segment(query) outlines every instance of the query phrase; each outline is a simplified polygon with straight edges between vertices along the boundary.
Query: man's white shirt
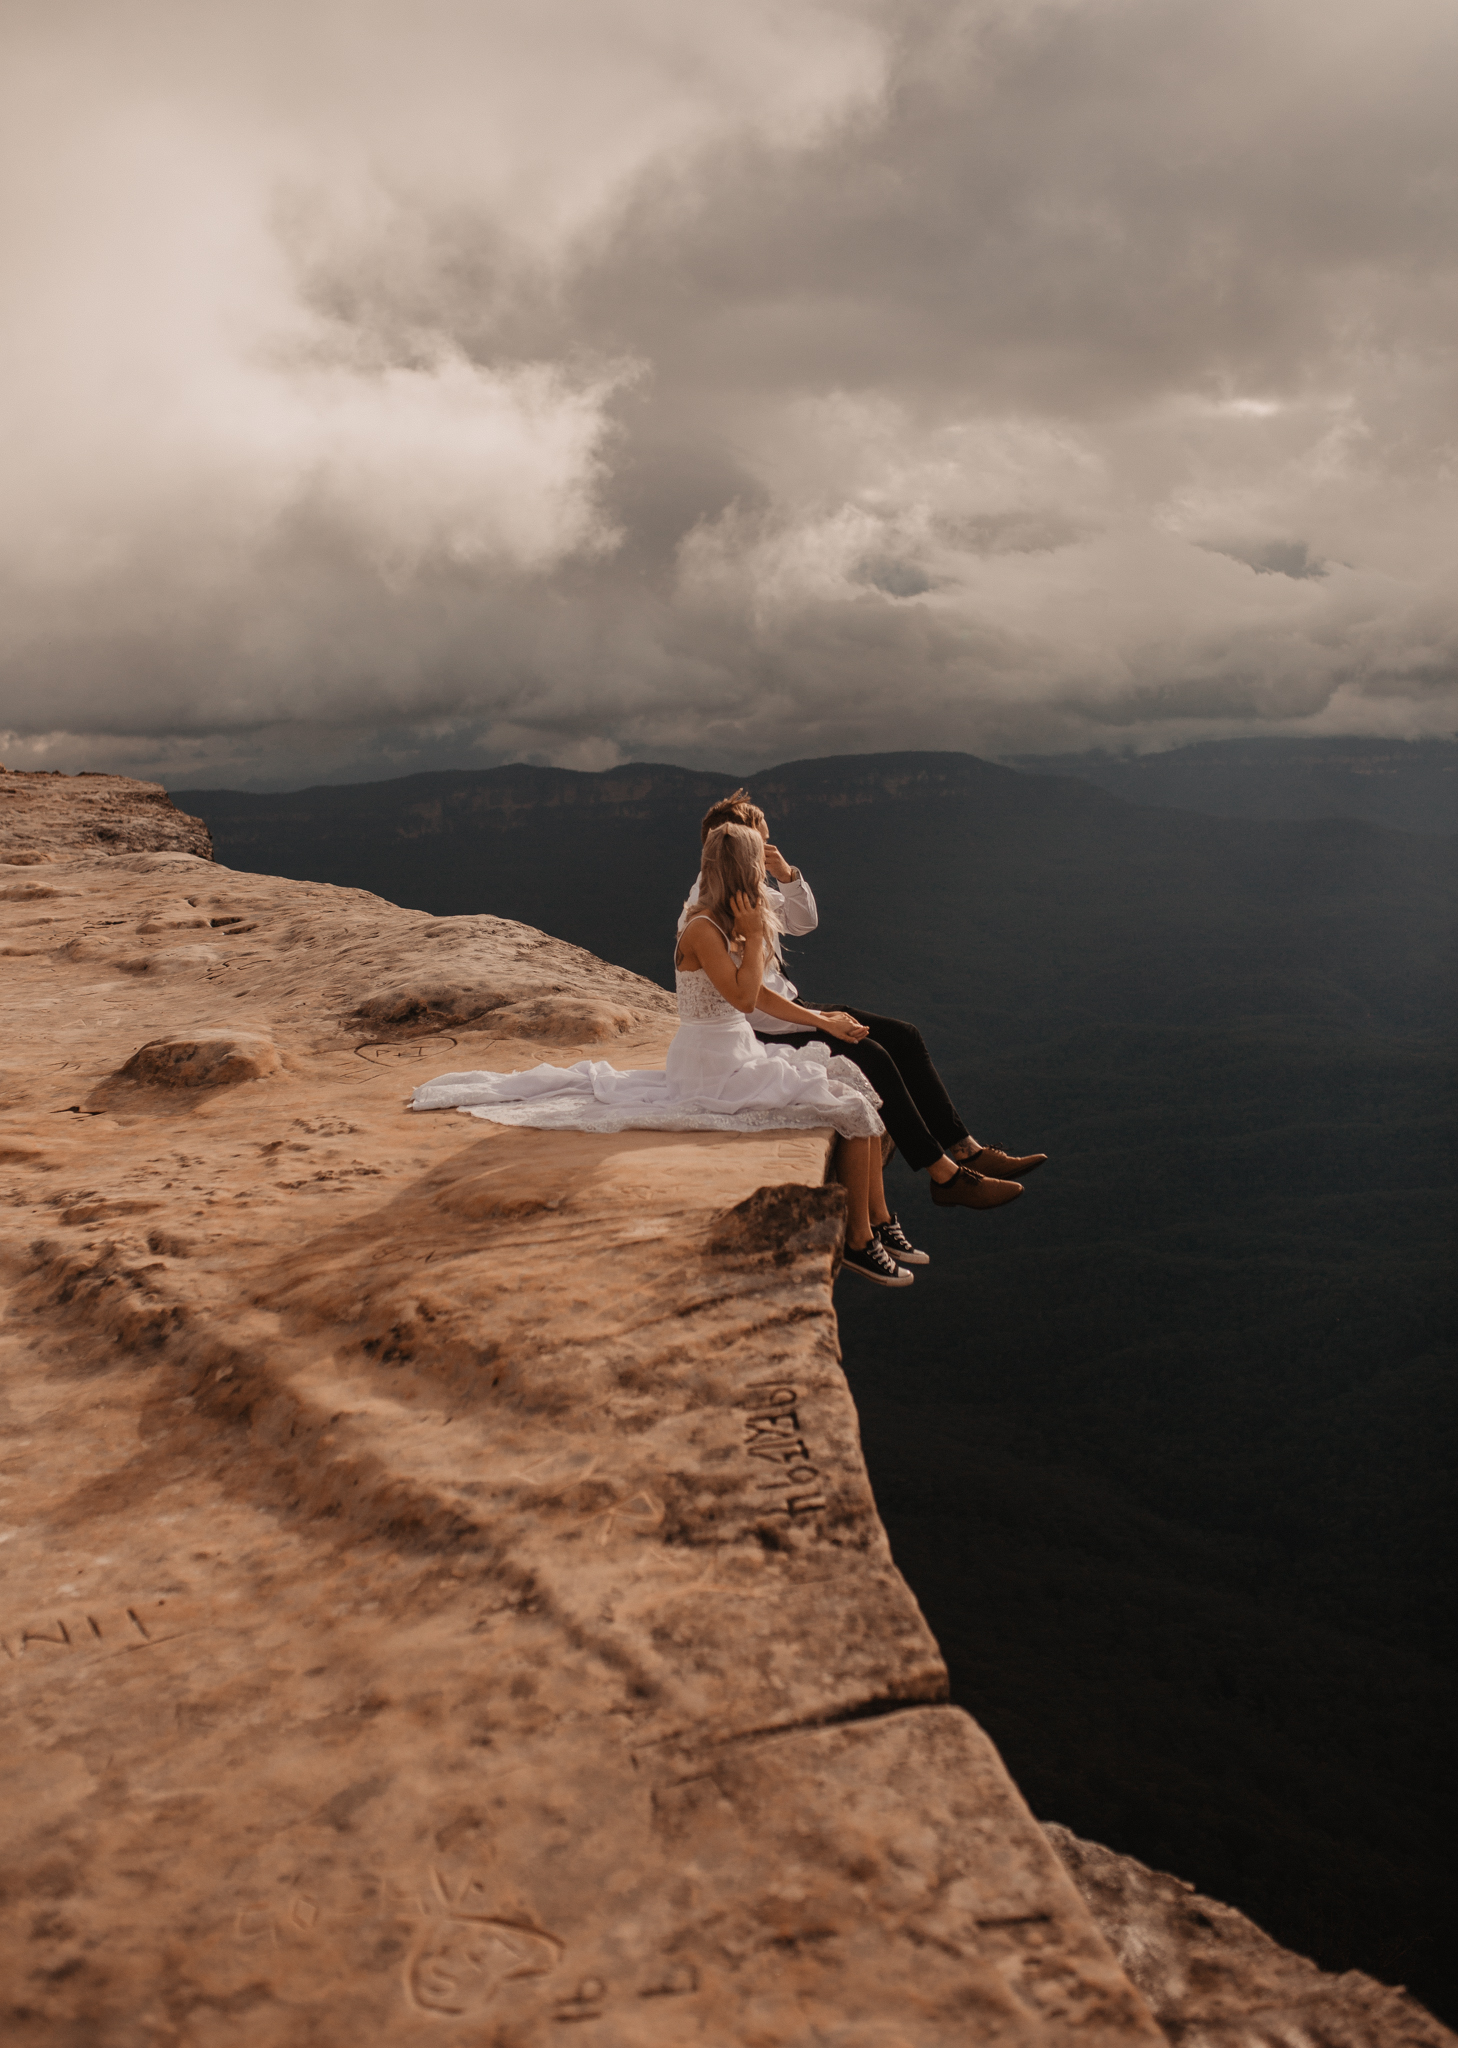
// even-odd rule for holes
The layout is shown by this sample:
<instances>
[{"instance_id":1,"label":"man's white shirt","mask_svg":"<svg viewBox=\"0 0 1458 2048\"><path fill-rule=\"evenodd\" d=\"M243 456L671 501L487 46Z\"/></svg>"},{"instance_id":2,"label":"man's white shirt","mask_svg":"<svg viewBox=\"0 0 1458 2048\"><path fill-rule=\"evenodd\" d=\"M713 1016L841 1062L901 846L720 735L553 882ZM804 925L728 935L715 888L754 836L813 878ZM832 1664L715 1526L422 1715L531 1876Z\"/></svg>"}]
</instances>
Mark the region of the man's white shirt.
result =
<instances>
[{"instance_id":1,"label":"man's white shirt","mask_svg":"<svg viewBox=\"0 0 1458 2048\"><path fill-rule=\"evenodd\" d=\"M767 886L776 889L781 899L781 919L786 935L797 937L813 932L818 927L818 912L813 894L803 875L797 874L793 880L779 885L767 877ZM785 1001L798 1002L798 991L774 960L769 960L762 978L762 985ZM774 1035L793 1033L804 1027L768 1015L757 1008L749 1014L748 1021L754 1030ZM695 879L677 923L680 934L699 903L699 878Z\"/></svg>"}]
</instances>

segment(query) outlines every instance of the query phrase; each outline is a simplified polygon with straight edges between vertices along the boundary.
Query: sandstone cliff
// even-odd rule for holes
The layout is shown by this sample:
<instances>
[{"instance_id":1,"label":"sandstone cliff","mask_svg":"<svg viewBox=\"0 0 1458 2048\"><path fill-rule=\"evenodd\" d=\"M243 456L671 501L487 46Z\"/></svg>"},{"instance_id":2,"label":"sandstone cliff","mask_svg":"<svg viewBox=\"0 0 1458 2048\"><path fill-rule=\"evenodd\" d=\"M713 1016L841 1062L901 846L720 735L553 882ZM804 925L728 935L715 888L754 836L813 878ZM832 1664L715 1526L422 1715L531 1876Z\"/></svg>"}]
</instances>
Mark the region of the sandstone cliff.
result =
<instances>
[{"instance_id":1,"label":"sandstone cliff","mask_svg":"<svg viewBox=\"0 0 1458 2048\"><path fill-rule=\"evenodd\" d=\"M119 853L166 850L189 853L211 861L213 849L207 826L200 820L178 810L162 786L116 776L86 773L73 778L54 773L0 769L0 865L42 864L84 852Z\"/></svg>"},{"instance_id":2,"label":"sandstone cliff","mask_svg":"<svg viewBox=\"0 0 1458 2048\"><path fill-rule=\"evenodd\" d=\"M0 866L0 965L6 993L0 1132L5 1188L0 1384L11 1450L0 1524L5 1890L0 1986L6 2040L100 2048L320 2048L373 2043L536 2048L575 2024L596 2044L925 2044L1159 2041L1148 2010L976 1724L946 1704L938 1650L886 1551L840 1366L830 1292L842 1213L817 1136L551 1135L405 1111L410 1085L443 1068L597 1056L655 1065L673 1028L664 992L569 946L491 916L438 921L362 894L221 870L166 803L113 786L109 830L157 834L158 850L100 851L96 785L3 776L11 864Z\"/></svg>"}]
</instances>

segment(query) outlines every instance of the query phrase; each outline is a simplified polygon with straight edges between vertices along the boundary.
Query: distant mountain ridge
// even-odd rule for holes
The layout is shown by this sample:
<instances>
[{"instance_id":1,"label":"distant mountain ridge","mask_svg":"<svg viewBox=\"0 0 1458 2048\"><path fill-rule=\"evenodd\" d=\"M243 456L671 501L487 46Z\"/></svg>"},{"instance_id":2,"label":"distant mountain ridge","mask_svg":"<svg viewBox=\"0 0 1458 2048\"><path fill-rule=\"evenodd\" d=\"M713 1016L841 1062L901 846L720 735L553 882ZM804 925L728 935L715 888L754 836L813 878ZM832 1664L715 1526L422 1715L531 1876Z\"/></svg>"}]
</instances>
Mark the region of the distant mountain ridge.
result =
<instances>
[{"instance_id":1,"label":"distant mountain ridge","mask_svg":"<svg viewBox=\"0 0 1458 2048\"><path fill-rule=\"evenodd\" d=\"M1200 742L1162 752L1137 755L1098 750L1075 754L1006 756L1006 763L1030 774L1074 776L1133 802L1190 809L1216 815L1271 820L1347 816L1411 832L1458 834L1458 740L1395 741L1358 737L1302 739L1262 738Z\"/></svg>"},{"instance_id":2,"label":"distant mountain ridge","mask_svg":"<svg viewBox=\"0 0 1458 2048\"><path fill-rule=\"evenodd\" d=\"M1256 738L1199 742L1145 755L1100 749L1058 755L1010 755L981 766L1009 768L1027 775L1072 777L1135 803L1271 821L1347 816L1405 831L1458 834L1458 740L1391 741L1364 737ZM282 795L307 800L312 813L344 819L355 810L365 791L395 790L428 812L436 802L458 814L462 808L507 812L545 801L597 805L616 815L631 815L635 804L661 799L676 782L686 795L732 787L735 776L656 763L633 763L599 773L517 765L485 770L434 770L386 780L325 784L283 793L178 788L173 794L216 805L265 807L255 815L273 815ZM978 757L956 752L944 754L835 756L838 765L909 758L926 765L920 772L936 782L935 761L964 765ZM785 763L750 778L796 801L798 774L813 762Z\"/></svg>"},{"instance_id":3,"label":"distant mountain ridge","mask_svg":"<svg viewBox=\"0 0 1458 2048\"><path fill-rule=\"evenodd\" d=\"M980 786L1009 788L1023 777L1020 770L964 753L922 752L824 757L785 763L754 775L692 770L668 763L634 762L598 772L515 764L488 769L432 770L374 782L316 785L294 791L261 793L222 789L180 789L174 793L200 814L216 818L237 844L271 829L284 834L306 820L322 835L385 828L401 838L436 836L470 820L490 829L509 829L527 814L545 809L590 810L616 819L645 818L675 807L695 816L740 783L751 784L757 799L786 817L804 805L841 809L923 790L931 794Z\"/></svg>"}]
</instances>

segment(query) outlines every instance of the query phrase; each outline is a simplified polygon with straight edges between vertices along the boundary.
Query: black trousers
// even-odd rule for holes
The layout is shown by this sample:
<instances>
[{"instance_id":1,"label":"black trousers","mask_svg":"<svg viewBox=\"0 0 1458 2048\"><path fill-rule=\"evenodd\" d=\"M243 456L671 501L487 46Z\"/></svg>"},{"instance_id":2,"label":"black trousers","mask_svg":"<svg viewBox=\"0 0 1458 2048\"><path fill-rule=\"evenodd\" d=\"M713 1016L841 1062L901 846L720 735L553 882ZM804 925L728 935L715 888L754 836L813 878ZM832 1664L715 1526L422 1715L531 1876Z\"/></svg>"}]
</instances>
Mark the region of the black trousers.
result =
<instances>
[{"instance_id":1,"label":"black trousers","mask_svg":"<svg viewBox=\"0 0 1458 2048\"><path fill-rule=\"evenodd\" d=\"M868 1028L869 1036L852 1045L825 1032L755 1033L767 1047L803 1047L817 1039L829 1045L833 1053L847 1057L865 1074L882 1100L881 1117L890 1136L914 1171L925 1170L943 1153L969 1136L932 1061L919 1031L912 1024L849 1006L829 1004L821 1008L842 1008Z\"/></svg>"}]
</instances>

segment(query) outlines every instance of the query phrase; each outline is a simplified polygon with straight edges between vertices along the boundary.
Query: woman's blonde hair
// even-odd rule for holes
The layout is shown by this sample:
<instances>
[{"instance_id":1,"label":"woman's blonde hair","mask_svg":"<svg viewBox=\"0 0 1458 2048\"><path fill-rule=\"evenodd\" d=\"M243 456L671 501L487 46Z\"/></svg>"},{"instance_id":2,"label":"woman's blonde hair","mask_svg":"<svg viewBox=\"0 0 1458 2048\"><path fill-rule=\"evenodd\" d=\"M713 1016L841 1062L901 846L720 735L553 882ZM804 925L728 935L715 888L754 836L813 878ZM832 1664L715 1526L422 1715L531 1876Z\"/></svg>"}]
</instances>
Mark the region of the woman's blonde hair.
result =
<instances>
[{"instance_id":1,"label":"woman's blonde hair","mask_svg":"<svg viewBox=\"0 0 1458 2048\"><path fill-rule=\"evenodd\" d=\"M739 823L726 823L712 828L704 842L699 892L699 908L717 923L729 939L734 931L733 895L742 892L754 899L765 913L771 952L779 959L780 917L771 894L764 889L764 841L754 828Z\"/></svg>"}]
</instances>

